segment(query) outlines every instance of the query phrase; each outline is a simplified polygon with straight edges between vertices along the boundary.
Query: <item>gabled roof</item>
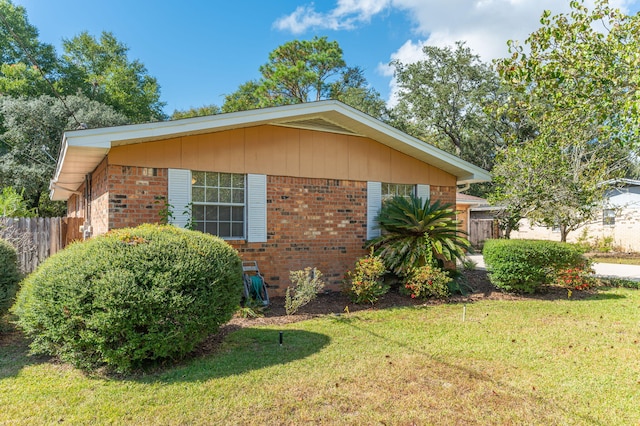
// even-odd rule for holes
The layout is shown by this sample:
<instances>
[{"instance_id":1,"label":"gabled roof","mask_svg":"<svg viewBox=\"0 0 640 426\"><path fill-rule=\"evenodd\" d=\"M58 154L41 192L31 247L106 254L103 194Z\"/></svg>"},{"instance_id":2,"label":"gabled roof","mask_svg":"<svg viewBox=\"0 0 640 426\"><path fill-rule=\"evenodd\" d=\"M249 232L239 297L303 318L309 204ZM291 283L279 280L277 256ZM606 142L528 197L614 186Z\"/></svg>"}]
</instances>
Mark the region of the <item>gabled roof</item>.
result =
<instances>
[{"instance_id":1,"label":"gabled roof","mask_svg":"<svg viewBox=\"0 0 640 426\"><path fill-rule=\"evenodd\" d=\"M367 137L398 151L439 168L457 177L459 184L490 181L491 177L487 171L411 136L338 101L323 101L245 111L185 119L96 129L69 131L64 134L55 174L50 186L52 200L66 200L79 188L88 173L92 172L107 155L112 147L186 136L264 125L282 126Z\"/></svg>"}]
</instances>

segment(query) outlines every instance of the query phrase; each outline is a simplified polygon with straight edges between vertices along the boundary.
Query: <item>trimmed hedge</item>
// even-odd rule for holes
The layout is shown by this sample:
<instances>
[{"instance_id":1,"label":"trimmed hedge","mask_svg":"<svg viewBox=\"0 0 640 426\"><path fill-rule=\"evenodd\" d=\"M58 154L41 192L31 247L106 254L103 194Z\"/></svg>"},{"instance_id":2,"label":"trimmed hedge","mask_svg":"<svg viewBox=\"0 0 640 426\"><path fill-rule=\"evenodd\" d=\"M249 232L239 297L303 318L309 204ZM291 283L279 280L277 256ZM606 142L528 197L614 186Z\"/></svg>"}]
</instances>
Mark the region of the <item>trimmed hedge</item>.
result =
<instances>
[{"instance_id":1,"label":"trimmed hedge","mask_svg":"<svg viewBox=\"0 0 640 426\"><path fill-rule=\"evenodd\" d=\"M14 246L5 240L0 239L0 318L7 312L13 301L21 276L18 265L17 256L17 252Z\"/></svg>"},{"instance_id":2,"label":"trimmed hedge","mask_svg":"<svg viewBox=\"0 0 640 426\"><path fill-rule=\"evenodd\" d=\"M75 243L48 259L24 281L13 310L18 317L18 324L32 340L32 352L54 355L85 370L105 366L121 372L142 366L148 361L181 357L190 352L209 335L230 319L239 306L243 290L241 261L236 251L221 239L210 235L169 226L143 225L137 228L116 230L81 243Z\"/></svg>"},{"instance_id":3,"label":"trimmed hedge","mask_svg":"<svg viewBox=\"0 0 640 426\"><path fill-rule=\"evenodd\" d=\"M570 268L583 268L590 262L583 255L583 249L577 245L553 241L531 240L518 240L498 239L500 240L486 240L483 251L484 260L489 274L489 279L497 288L506 291L533 293L543 285L550 284L556 280L558 270Z\"/></svg>"}]
</instances>

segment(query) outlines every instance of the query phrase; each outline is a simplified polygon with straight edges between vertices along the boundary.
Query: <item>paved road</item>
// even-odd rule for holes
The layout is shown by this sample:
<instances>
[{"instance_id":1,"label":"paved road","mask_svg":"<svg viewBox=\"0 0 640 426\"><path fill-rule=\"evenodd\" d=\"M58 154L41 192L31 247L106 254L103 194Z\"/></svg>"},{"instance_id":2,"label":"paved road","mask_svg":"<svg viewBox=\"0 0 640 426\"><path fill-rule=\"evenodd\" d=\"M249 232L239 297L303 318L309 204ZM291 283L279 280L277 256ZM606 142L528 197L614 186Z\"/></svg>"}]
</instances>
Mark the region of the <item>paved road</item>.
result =
<instances>
[{"instance_id":1,"label":"paved road","mask_svg":"<svg viewBox=\"0 0 640 426\"><path fill-rule=\"evenodd\" d=\"M596 275L604 277L614 277L637 280L640 280L640 265L613 264L603 263L595 263L594 268ZM476 263L478 269L485 269L484 259L483 259L482 255L471 255L468 257Z\"/></svg>"}]
</instances>

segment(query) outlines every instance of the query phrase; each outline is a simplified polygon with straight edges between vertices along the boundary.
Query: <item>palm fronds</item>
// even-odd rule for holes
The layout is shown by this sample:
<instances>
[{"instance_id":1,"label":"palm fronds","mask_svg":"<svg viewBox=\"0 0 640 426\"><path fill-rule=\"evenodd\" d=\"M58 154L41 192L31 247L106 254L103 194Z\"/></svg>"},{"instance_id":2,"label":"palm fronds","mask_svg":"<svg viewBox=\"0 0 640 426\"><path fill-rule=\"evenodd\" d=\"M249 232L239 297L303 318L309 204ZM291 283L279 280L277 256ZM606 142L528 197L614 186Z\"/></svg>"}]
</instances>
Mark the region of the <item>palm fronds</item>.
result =
<instances>
[{"instance_id":1,"label":"palm fronds","mask_svg":"<svg viewBox=\"0 0 640 426\"><path fill-rule=\"evenodd\" d=\"M450 261L464 258L466 249L471 247L465 233L457 228L459 221L456 220L454 205L437 202L431 203L429 199L423 202L421 198L413 196L408 198L397 196L385 202L377 218L378 226L382 231L382 235L368 242L366 247L374 247L376 254L384 259L388 269L399 275L404 275L411 269L431 263L435 259Z\"/></svg>"}]
</instances>

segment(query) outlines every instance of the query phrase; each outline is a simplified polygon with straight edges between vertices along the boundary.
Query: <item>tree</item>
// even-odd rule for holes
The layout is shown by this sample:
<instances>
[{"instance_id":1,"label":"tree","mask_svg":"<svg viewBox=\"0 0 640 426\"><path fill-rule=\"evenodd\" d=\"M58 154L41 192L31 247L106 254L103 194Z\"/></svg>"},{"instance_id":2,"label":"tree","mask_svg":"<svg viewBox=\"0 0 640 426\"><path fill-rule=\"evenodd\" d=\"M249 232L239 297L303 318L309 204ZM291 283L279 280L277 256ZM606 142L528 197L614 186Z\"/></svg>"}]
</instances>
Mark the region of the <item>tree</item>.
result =
<instances>
[{"instance_id":1,"label":"tree","mask_svg":"<svg viewBox=\"0 0 640 426\"><path fill-rule=\"evenodd\" d=\"M38 40L38 30L28 22L26 11L24 7L14 5L10 0L0 0L0 95L17 95L52 94L52 89L44 80L43 76L54 77L59 69L54 47L49 44L43 43Z\"/></svg>"},{"instance_id":2,"label":"tree","mask_svg":"<svg viewBox=\"0 0 640 426\"><path fill-rule=\"evenodd\" d=\"M640 65L640 14L627 16L617 9L610 8L606 0L598 0L591 11L580 1L571 1L571 13L552 16L549 11L545 11L541 19L542 26L528 37L523 45L509 41L511 56L497 62L498 69L504 81L521 94L523 106L538 125L539 137L547 139L559 134L568 142L575 140L571 135L595 129L595 139L599 141L614 141L624 146L636 149L640 148L640 105L638 101L640 82L640 74L637 70Z\"/></svg>"},{"instance_id":3,"label":"tree","mask_svg":"<svg viewBox=\"0 0 640 426\"><path fill-rule=\"evenodd\" d=\"M59 151L62 135L65 130L76 129L81 122L84 127L91 128L125 124L128 118L116 112L110 107L80 95L66 97L63 104L62 100L46 95L35 98L22 98L0 97L0 114L4 121L4 131L0 136L0 187L10 186L20 191L24 191L24 196L28 203L28 209L37 208L39 216L59 215L65 207L47 204L48 193L48 184L55 170L55 156Z\"/></svg>"},{"instance_id":4,"label":"tree","mask_svg":"<svg viewBox=\"0 0 640 426\"><path fill-rule=\"evenodd\" d=\"M510 214L528 217L535 223L559 227L562 241L566 240L567 234L585 222L593 218L600 206L606 187L603 183L633 169L635 160L628 149L640 146L637 141L639 112L637 101L639 77L637 71L640 58L638 51L640 16L629 17L609 7L605 1L598 1L592 13L578 1L571 1L572 12L552 17L547 10L541 18L542 27L530 35L526 42L528 48L509 42L512 56L497 62L498 69L505 85L510 85L512 96L501 111L513 121L531 123L533 129L528 142L512 138L493 172L496 190L492 200L504 203Z\"/></svg>"},{"instance_id":5,"label":"tree","mask_svg":"<svg viewBox=\"0 0 640 426\"><path fill-rule=\"evenodd\" d=\"M222 112L225 113L249 110L269 106L276 106L268 104L271 102L264 92L261 82L256 80L251 80L239 86L238 90L230 94L225 96L225 100L221 108Z\"/></svg>"},{"instance_id":6,"label":"tree","mask_svg":"<svg viewBox=\"0 0 640 426\"><path fill-rule=\"evenodd\" d=\"M379 92L368 86L363 69L357 66L352 68L346 68L339 78L330 85L328 98L338 100L359 110L371 116L385 121L389 121L389 112L386 106L386 102L381 98Z\"/></svg>"},{"instance_id":7,"label":"tree","mask_svg":"<svg viewBox=\"0 0 640 426\"><path fill-rule=\"evenodd\" d=\"M4 187L0 193L0 217L30 217L34 216L33 210L28 208L26 201L23 197L23 194L19 193L12 187Z\"/></svg>"},{"instance_id":8,"label":"tree","mask_svg":"<svg viewBox=\"0 0 640 426\"><path fill-rule=\"evenodd\" d=\"M325 98L330 88L329 79L340 74L346 66L342 50L336 41L329 42L326 37L314 37L314 40L296 40L283 44L269 54L269 61L260 67L260 71L263 77L263 85L270 99L279 104L288 103L301 103Z\"/></svg>"},{"instance_id":9,"label":"tree","mask_svg":"<svg viewBox=\"0 0 640 426\"><path fill-rule=\"evenodd\" d=\"M187 110L182 111L178 110L174 110L173 114L171 115L170 120L175 120L179 119L196 117L212 115L218 114L222 111L217 105L212 104L210 105L205 105L200 107L194 108L193 107Z\"/></svg>"},{"instance_id":10,"label":"tree","mask_svg":"<svg viewBox=\"0 0 640 426\"><path fill-rule=\"evenodd\" d=\"M311 40L296 40L283 44L269 54L269 61L260 67L261 78L244 83L237 91L226 96L222 109L223 113L264 107L294 104L325 99L337 99L378 118L382 118L387 112L379 93L368 87L361 68L348 68L343 58L343 52L338 43L328 41L326 37L316 37Z\"/></svg>"},{"instance_id":11,"label":"tree","mask_svg":"<svg viewBox=\"0 0 640 426\"><path fill-rule=\"evenodd\" d=\"M442 48L431 46L423 46L424 59L415 63L405 64L399 61L392 62L399 88L398 95L398 104L395 109L396 116L403 117L407 124L407 131L416 136L479 166L489 170L492 166L496 147L502 144L500 123L488 109L492 105L503 102L506 94L501 86L498 76L489 65L485 64L462 42L457 42L454 50L449 47Z\"/></svg>"},{"instance_id":12,"label":"tree","mask_svg":"<svg viewBox=\"0 0 640 426\"><path fill-rule=\"evenodd\" d=\"M565 241L568 233L594 218L601 208L604 195L608 188L603 182L623 170L624 159L620 158L616 151L595 142L588 144L575 144L570 146L560 143L551 144L540 138L520 144L514 144L499 154L497 163L493 170L494 190L490 198L493 203L505 206L500 216L505 223L506 238L520 218L527 217L534 223L559 228L561 241Z\"/></svg>"},{"instance_id":13,"label":"tree","mask_svg":"<svg viewBox=\"0 0 640 426\"><path fill-rule=\"evenodd\" d=\"M160 88L156 79L148 74L145 66L137 60L130 61L127 55L129 49L109 32L103 32L99 41L85 31L77 36L63 41L64 52L62 56L63 68L63 76L60 81L60 87L64 93L75 94L79 91L90 99L106 104L128 117L131 122L137 123L162 120L166 117L162 111L164 104L160 100Z\"/></svg>"}]
</instances>

